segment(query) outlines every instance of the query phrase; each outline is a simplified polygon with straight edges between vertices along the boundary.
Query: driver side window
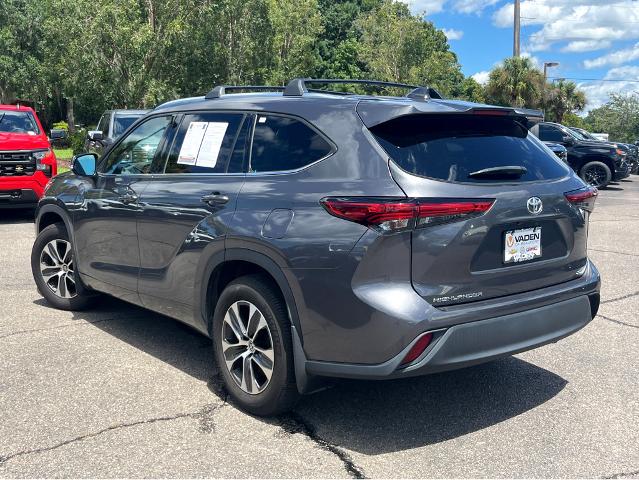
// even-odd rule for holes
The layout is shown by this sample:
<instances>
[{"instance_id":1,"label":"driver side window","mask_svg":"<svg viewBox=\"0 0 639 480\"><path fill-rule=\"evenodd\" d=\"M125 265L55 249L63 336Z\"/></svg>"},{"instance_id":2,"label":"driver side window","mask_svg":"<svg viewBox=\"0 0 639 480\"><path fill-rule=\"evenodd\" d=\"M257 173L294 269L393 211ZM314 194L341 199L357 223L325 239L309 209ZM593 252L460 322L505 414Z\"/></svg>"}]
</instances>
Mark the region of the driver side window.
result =
<instances>
[{"instance_id":1,"label":"driver side window","mask_svg":"<svg viewBox=\"0 0 639 480\"><path fill-rule=\"evenodd\" d=\"M136 129L132 131L111 151L106 160L101 166L100 173L113 174L135 175L150 173L151 164L156 154L159 153L159 147L166 131L172 121L172 116L154 117L139 125Z\"/></svg>"}]
</instances>

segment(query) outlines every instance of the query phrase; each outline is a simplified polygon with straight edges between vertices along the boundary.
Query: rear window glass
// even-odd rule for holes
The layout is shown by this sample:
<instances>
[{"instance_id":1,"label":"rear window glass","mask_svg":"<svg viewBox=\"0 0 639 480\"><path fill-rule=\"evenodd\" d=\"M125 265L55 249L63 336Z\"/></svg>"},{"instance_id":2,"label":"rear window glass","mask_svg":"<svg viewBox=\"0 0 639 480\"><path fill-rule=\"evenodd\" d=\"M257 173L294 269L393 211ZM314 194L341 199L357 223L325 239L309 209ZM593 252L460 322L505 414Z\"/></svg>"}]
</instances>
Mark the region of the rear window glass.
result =
<instances>
[{"instance_id":1,"label":"rear window glass","mask_svg":"<svg viewBox=\"0 0 639 480\"><path fill-rule=\"evenodd\" d=\"M129 115L125 116L118 116L116 115L114 119L113 134L113 139L117 138L130 126L141 116L133 116Z\"/></svg>"},{"instance_id":2,"label":"rear window glass","mask_svg":"<svg viewBox=\"0 0 639 480\"><path fill-rule=\"evenodd\" d=\"M451 115L415 115L400 117L374 127L370 130L395 163L405 170L416 175L452 182L466 182L481 183L506 181L532 181L559 178L567 174L568 170L544 145L521 124L512 118L449 114ZM476 173L486 169L494 169L486 174ZM498 167L515 167L502 170Z\"/></svg>"},{"instance_id":3,"label":"rear window glass","mask_svg":"<svg viewBox=\"0 0 639 480\"><path fill-rule=\"evenodd\" d=\"M315 131L300 121L287 117L272 115L258 115L254 130L251 160L251 172L267 172L292 170L304 167L330 154L332 150L331 145Z\"/></svg>"},{"instance_id":4,"label":"rear window glass","mask_svg":"<svg viewBox=\"0 0 639 480\"><path fill-rule=\"evenodd\" d=\"M0 111L0 132L10 133L27 134L35 135L39 134L39 130L35 121L35 120L30 112L8 111Z\"/></svg>"}]
</instances>

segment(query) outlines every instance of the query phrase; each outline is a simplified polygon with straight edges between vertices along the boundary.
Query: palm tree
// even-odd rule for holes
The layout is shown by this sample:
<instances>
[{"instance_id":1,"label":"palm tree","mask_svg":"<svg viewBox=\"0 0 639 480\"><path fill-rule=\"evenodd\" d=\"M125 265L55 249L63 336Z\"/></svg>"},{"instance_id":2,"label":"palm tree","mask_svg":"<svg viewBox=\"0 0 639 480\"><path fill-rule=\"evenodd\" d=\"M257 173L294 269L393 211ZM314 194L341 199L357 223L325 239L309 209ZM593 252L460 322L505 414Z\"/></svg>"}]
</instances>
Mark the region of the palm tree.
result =
<instances>
[{"instance_id":1,"label":"palm tree","mask_svg":"<svg viewBox=\"0 0 639 480\"><path fill-rule=\"evenodd\" d=\"M543 100L544 80L543 75L534 65L530 58L522 57L512 57L505 60L502 66L497 67L491 71L486 89L486 96L488 102L507 106L537 108L541 107Z\"/></svg>"},{"instance_id":2,"label":"palm tree","mask_svg":"<svg viewBox=\"0 0 639 480\"><path fill-rule=\"evenodd\" d=\"M576 84L570 81L560 80L548 88L546 99L546 112L549 118L558 123L563 123L564 117L567 113L572 113L583 110L586 104L586 98L584 92L578 89Z\"/></svg>"}]
</instances>

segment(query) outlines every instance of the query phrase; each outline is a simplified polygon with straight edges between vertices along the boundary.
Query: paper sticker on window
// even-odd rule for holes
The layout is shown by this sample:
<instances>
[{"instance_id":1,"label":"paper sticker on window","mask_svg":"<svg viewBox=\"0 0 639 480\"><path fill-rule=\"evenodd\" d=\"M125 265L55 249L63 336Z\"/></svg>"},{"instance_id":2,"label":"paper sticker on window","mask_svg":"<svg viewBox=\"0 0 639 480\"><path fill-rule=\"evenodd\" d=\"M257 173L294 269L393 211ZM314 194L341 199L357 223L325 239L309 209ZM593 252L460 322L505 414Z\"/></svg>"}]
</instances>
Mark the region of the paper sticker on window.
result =
<instances>
[{"instance_id":1,"label":"paper sticker on window","mask_svg":"<svg viewBox=\"0 0 639 480\"><path fill-rule=\"evenodd\" d=\"M177 163L211 168L215 167L228 125L228 122L192 122L189 126L179 153Z\"/></svg>"}]
</instances>

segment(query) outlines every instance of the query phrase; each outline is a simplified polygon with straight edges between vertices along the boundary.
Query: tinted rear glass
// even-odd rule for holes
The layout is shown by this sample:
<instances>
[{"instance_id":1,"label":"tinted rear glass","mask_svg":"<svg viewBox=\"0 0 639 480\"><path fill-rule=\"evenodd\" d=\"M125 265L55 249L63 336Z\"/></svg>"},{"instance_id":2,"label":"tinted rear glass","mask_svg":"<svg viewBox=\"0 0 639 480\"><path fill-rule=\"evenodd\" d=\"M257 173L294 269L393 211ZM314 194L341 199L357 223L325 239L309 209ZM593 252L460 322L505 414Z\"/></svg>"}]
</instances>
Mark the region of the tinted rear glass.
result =
<instances>
[{"instance_id":1,"label":"tinted rear glass","mask_svg":"<svg viewBox=\"0 0 639 480\"><path fill-rule=\"evenodd\" d=\"M114 139L118 138L123 132L137 120L141 116L129 116L131 115L123 116L118 116L116 115L114 119L113 136Z\"/></svg>"},{"instance_id":2,"label":"tinted rear glass","mask_svg":"<svg viewBox=\"0 0 639 480\"><path fill-rule=\"evenodd\" d=\"M447 181L480 183L508 181L533 181L559 178L568 174L568 169L535 137L523 125L512 118L471 115L426 115L403 116L374 127L370 130L395 163L405 170L416 175ZM525 168L527 172L515 177L511 175L470 176L471 173L486 169L505 166Z\"/></svg>"}]
</instances>

